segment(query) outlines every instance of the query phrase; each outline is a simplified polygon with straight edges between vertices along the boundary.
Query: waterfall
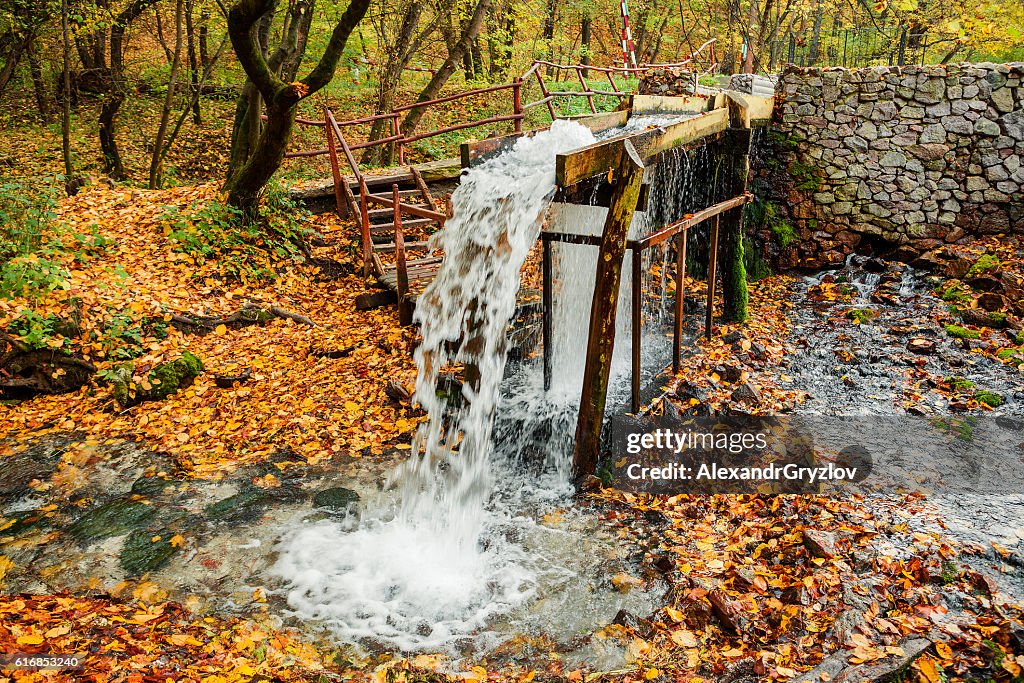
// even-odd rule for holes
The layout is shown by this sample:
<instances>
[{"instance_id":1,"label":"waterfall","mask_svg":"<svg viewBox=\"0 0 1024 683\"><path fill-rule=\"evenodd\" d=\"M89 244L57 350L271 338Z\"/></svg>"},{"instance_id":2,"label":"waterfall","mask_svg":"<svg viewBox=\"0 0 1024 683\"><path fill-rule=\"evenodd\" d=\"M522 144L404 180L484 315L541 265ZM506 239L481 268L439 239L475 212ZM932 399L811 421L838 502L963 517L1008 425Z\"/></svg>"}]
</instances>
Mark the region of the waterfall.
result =
<instances>
[{"instance_id":1,"label":"waterfall","mask_svg":"<svg viewBox=\"0 0 1024 683\"><path fill-rule=\"evenodd\" d=\"M282 542L282 555L274 571L288 583L287 602L300 618L321 620L341 639L354 642L369 639L405 650L443 648L483 628L493 617L513 610L535 594L540 563L504 536L487 531L509 520L487 507L494 485L492 434L505 367L508 322L514 315L521 268L540 231L541 221L555 191L555 155L593 143L596 138L579 123L555 121L550 130L518 140L513 149L466 172L452 198L454 213L431 245L446 252L443 266L419 299L415 316L424 338L415 355L418 371L415 397L429 417L414 438L413 455L391 476L398 495L367 510L357 528L350 530L330 521L307 525ZM544 412L537 404L536 383L524 380L523 392L510 391L509 413L536 418ZM467 367L460 395L437 391L439 379L460 365ZM555 467L556 484L566 484L567 467ZM512 449L504 448L504 457L519 457ZM520 451L529 439L514 439ZM520 433L528 432L528 425L519 424Z\"/></svg>"}]
</instances>

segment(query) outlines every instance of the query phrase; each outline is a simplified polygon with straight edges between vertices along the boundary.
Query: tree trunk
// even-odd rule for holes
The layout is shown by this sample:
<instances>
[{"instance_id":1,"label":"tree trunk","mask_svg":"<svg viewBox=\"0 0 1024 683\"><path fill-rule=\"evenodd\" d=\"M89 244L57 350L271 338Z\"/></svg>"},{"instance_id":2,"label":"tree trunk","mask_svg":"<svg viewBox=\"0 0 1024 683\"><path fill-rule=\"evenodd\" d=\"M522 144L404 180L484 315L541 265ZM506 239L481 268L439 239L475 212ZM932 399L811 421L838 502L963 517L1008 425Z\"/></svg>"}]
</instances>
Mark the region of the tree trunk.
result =
<instances>
[{"instance_id":1,"label":"tree trunk","mask_svg":"<svg viewBox=\"0 0 1024 683\"><path fill-rule=\"evenodd\" d=\"M185 13L187 42L187 54L191 88L195 92L199 87L199 65L196 47L194 17L194 0L188 0ZM193 124L198 127L202 125L200 98L193 98L192 105Z\"/></svg>"},{"instance_id":2,"label":"tree trunk","mask_svg":"<svg viewBox=\"0 0 1024 683\"><path fill-rule=\"evenodd\" d=\"M823 10L821 0L817 0L815 9L815 13L810 47L809 52L809 61L808 66L814 66L818 60L820 38Z\"/></svg>"},{"instance_id":3,"label":"tree trunk","mask_svg":"<svg viewBox=\"0 0 1024 683\"><path fill-rule=\"evenodd\" d=\"M554 60L554 40L557 6L557 0L547 0L546 11L543 26L542 37L545 42L545 50L548 60ZM549 66L546 70L546 75L551 76L553 71Z\"/></svg>"},{"instance_id":4,"label":"tree trunk","mask_svg":"<svg viewBox=\"0 0 1024 683\"><path fill-rule=\"evenodd\" d=\"M419 95L416 102L422 102L435 99L448 80L455 71L464 54L471 49L471 44L479 34L484 22L491 0L478 0L478 3L470 19L457 42L454 50L449 51L448 57ZM411 135L426 111L426 107L418 107L409 111L400 128L405 136Z\"/></svg>"},{"instance_id":5,"label":"tree trunk","mask_svg":"<svg viewBox=\"0 0 1024 683\"><path fill-rule=\"evenodd\" d=\"M581 65L591 65L591 44L592 20L589 15L583 15L581 22L581 38L580 61ZM589 76L589 72L586 68L580 72L585 79Z\"/></svg>"},{"instance_id":6,"label":"tree trunk","mask_svg":"<svg viewBox=\"0 0 1024 683\"><path fill-rule=\"evenodd\" d=\"M505 77L510 67L513 51L516 29L514 9L507 2L494 19L494 24L488 28L488 49L490 58L489 75L492 82L497 82Z\"/></svg>"},{"instance_id":7,"label":"tree trunk","mask_svg":"<svg viewBox=\"0 0 1024 683\"><path fill-rule=\"evenodd\" d=\"M386 59L380 70L379 81L374 113L379 114L390 112L395 105L395 99L402 75L420 41L414 39L426 3L416 0L412 0L407 6L395 40L386 42ZM369 147L363 155L362 161L372 166L390 165L394 161L393 145ZM392 135L392 120L382 119L372 123L369 139L375 141Z\"/></svg>"},{"instance_id":8,"label":"tree trunk","mask_svg":"<svg viewBox=\"0 0 1024 683\"><path fill-rule=\"evenodd\" d=\"M209 10L204 8L200 14L200 22L198 35L199 51L199 60L205 70L210 64L210 60L208 40L209 30L209 23L210 17Z\"/></svg>"},{"instance_id":9,"label":"tree trunk","mask_svg":"<svg viewBox=\"0 0 1024 683\"><path fill-rule=\"evenodd\" d=\"M27 54L37 107L41 118L45 122L49 122L52 116L49 97L47 93L45 80L43 76L42 67L37 50L37 40L33 40L27 47Z\"/></svg>"},{"instance_id":10,"label":"tree trunk","mask_svg":"<svg viewBox=\"0 0 1024 683\"><path fill-rule=\"evenodd\" d=\"M69 20L68 0L61 0L62 63L63 69L62 75L64 95L62 99L62 114L61 118L62 136L62 152L64 167L65 186L69 195L75 193L76 188L70 142L71 91L70 74L70 54L71 46Z\"/></svg>"},{"instance_id":11,"label":"tree trunk","mask_svg":"<svg viewBox=\"0 0 1024 683\"><path fill-rule=\"evenodd\" d=\"M274 0L239 0L228 12L228 33L237 57L251 84L267 106L267 120L245 162L225 183L229 203L241 210L245 222L254 222L258 215L259 198L266 184L281 165L290 139L299 102L322 89L331 81L350 35L367 11L370 0L352 0L334 28L323 54L314 68L302 80L289 82L282 80L276 70L297 44L298 21L293 23L287 40L269 61L256 29L274 8Z\"/></svg>"},{"instance_id":12,"label":"tree trunk","mask_svg":"<svg viewBox=\"0 0 1024 683\"><path fill-rule=\"evenodd\" d=\"M7 85L10 81L14 73L23 53L27 50L34 38L33 33L29 33L19 39L13 47L8 55L5 63L2 69L0 69L0 95L1 97Z\"/></svg>"},{"instance_id":13,"label":"tree trunk","mask_svg":"<svg viewBox=\"0 0 1024 683\"><path fill-rule=\"evenodd\" d=\"M175 38L174 49L166 93L154 146L149 173L149 189L158 189L162 183L162 153L170 121L170 116L172 111L180 66L183 38L183 21L184 7L183 0L177 0L175 14Z\"/></svg>"}]
</instances>

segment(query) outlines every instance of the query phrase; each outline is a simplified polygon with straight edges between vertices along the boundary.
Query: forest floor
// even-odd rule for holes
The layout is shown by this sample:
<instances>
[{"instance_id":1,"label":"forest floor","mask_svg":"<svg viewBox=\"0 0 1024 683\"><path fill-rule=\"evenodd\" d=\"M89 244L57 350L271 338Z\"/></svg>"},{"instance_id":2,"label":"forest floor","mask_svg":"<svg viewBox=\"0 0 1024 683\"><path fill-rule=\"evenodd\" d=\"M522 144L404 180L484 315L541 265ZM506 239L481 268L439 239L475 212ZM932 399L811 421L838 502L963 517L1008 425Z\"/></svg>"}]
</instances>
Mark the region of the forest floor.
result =
<instances>
[{"instance_id":1,"label":"forest floor","mask_svg":"<svg viewBox=\"0 0 1024 683\"><path fill-rule=\"evenodd\" d=\"M1022 675L1024 648L1021 603L1024 530L1016 510L988 528L968 510L945 530L949 509L921 494L853 495L638 496L611 489L592 490L577 501L596 526L621 539L626 561L602 589L613 593L668 586L654 613L607 615L608 625L584 636L584 647L610 649L620 665L598 672L577 664L581 643L560 643L541 633L527 633L454 674L440 655L404 659L340 648L311 624L296 624L266 575L281 531L306 519L328 516L378 491L388 471L406 456L421 414L407 397L415 375L413 329L400 327L393 307L358 312L353 301L370 284L354 272L355 230L329 215L303 216L284 203L266 215L280 235L305 237L317 265L283 241L236 233L224 219L213 185L157 191L93 188L59 204L60 243L26 261L26 272L39 273L39 260L55 265L12 298L0 300L0 325L36 345L85 357L99 372L76 392L11 402L4 407L0 446L0 648L31 653L91 652L81 680L341 680L437 680L440 675L467 680L789 680L816 666L814 680L890 674L909 662L920 680L1015 680ZM902 266L867 262L812 280L775 275L752 285L752 321L692 345L679 381L667 387L673 411L827 412L871 403L895 414L985 415L999 399L1000 415L1019 416L1024 398L1012 291L1024 281L1019 240L990 238L964 247L954 260L998 265L1006 293L1003 317L970 318L982 293L944 277L905 289ZM201 359L204 370L163 400L137 401L154 390L154 371L188 352ZM123 395L116 395L116 368L131 363ZM39 672L16 680L63 680L56 672ZM547 526L562 524L557 510L539 513Z\"/></svg>"}]
</instances>

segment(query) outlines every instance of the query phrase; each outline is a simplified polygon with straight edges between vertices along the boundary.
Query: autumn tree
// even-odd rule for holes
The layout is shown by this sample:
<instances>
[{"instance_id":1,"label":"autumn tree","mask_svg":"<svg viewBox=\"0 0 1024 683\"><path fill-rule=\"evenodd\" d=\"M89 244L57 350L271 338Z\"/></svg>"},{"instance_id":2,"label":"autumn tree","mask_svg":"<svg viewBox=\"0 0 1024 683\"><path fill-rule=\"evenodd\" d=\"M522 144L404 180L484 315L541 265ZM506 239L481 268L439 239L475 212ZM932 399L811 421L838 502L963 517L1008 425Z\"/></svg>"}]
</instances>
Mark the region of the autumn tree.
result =
<instances>
[{"instance_id":1,"label":"autumn tree","mask_svg":"<svg viewBox=\"0 0 1024 683\"><path fill-rule=\"evenodd\" d=\"M277 0L240 0L228 12L228 31L233 49L247 76L248 93L243 93L236 110L232 143L231 169L225 185L230 203L242 211L248 221L255 217L261 192L281 164L293 129L298 106L301 101L325 87L332 79L349 37L368 9L369 0L352 0L334 27L323 54L311 71L300 80L293 80L305 52L314 0L297 0L292 6L283 42L272 55L268 48L270 27L277 5ZM265 124L260 121L261 103L266 112Z\"/></svg>"}]
</instances>

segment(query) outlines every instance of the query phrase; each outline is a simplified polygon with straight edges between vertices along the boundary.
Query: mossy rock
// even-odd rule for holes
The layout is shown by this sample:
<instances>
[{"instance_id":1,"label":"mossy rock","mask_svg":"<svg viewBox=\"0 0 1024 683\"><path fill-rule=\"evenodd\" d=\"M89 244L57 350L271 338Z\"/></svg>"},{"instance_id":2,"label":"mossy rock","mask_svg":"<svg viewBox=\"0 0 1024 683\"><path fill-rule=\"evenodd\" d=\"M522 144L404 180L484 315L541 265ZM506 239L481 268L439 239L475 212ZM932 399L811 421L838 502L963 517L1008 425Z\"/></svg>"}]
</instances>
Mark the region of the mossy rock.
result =
<instances>
[{"instance_id":1,"label":"mossy rock","mask_svg":"<svg viewBox=\"0 0 1024 683\"><path fill-rule=\"evenodd\" d=\"M951 336L958 339L979 339L981 335L978 331L969 329L958 325L947 324L945 327L946 332Z\"/></svg>"},{"instance_id":2,"label":"mossy rock","mask_svg":"<svg viewBox=\"0 0 1024 683\"><path fill-rule=\"evenodd\" d=\"M864 324L872 321L876 319L880 316L879 312L873 309L867 308L854 308L846 311L846 317L858 324Z\"/></svg>"},{"instance_id":3,"label":"mossy rock","mask_svg":"<svg viewBox=\"0 0 1024 683\"><path fill-rule=\"evenodd\" d=\"M967 276L970 277L986 273L997 269L1002 265L998 258L990 254L984 254L974 263L968 271Z\"/></svg>"},{"instance_id":4,"label":"mossy rock","mask_svg":"<svg viewBox=\"0 0 1024 683\"><path fill-rule=\"evenodd\" d=\"M250 488L205 507L206 518L217 521L243 521L257 518L272 503L273 498L267 491L257 488Z\"/></svg>"},{"instance_id":5,"label":"mossy rock","mask_svg":"<svg viewBox=\"0 0 1024 683\"><path fill-rule=\"evenodd\" d=\"M1016 366L1018 366L1024 363L1024 356L1022 353L1021 349L1006 348L1008 349L1003 349L997 352L996 357L1009 364Z\"/></svg>"},{"instance_id":6,"label":"mossy rock","mask_svg":"<svg viewBox=\"0 0 1024 683\"><path fill-rule=\"evenodd\" d=\"M313 506L317 508L325 508L337 512L346 512L359 503L360 499L358 494L350 489L342 487L333 487L321 491L316 494L313 499Z\"/></svg>"},{"instance_id":7,"label":"mossy rock","mask_svg":"<svg viewBox=\"0 0 1024 683\"><path fill-rule=\"evenodd\" d=\"M949 376L943 379L953 390L962 392L974 388L974 383L970 380L961 376Z\"/></svg>"},{"instance_id":8,"label":"mossy rock","mask_svg":"<svg viewBox=\"0 0 1024 683\"><path fill-rule=\"evenodd\" d=\"M167 488L175 483L171 480L157 476L143 476L136 480L131 487L131 493L134 494L149 497L154 497L160 494Z\"/></svg>"},{"instance_id":9,"label":"mossy rock","mask_svg":"<svg viewBox=\"0 0 1024 683\"><path fill-rule=\"evenodd\" d=\"M985 390L977 391L974 397L977 401L992 408L996 408L1002 405L1004 401L1003 397L997 393Z\"/></svg>"},{"instance_id":10,"label":"mossy rock","mask_svg":"<svg viewBox=\"0 0 1024 683\"><path fill-rule=\"evenodd\" d=\"M180 358L157 365L147 374L148 389L133 385L134 365L128 362L117 366L107 373L106 379L112 387L115 399L124 407L131 407L145 401L162 400L182 389L188 387L205 369L200 358L186 350Z\"/></svg>"},{"instance_id":11,"label":"mossy rock","mask_svg":"<svg viewBox=\"0 0 1024 683\"><path fill-rule=\"evenodd\" d=\"M125 540L120 556L120 564L129 576L137 576L160 569L179 550L170 542L175 533L167 528L154 532L147 529L137 529L129 534Z\"/></svg>"},{"instance_id":12,"label":"mossy rock","mask_svg":"<svg viewBox=\"0 0 1024 683\"><path fill-rule=\"evenodd\" d=\"M124 534L149 523L156 514L153 506L136 497L125 497L113 501L88 512L67 528L70 534L82 542L92 542Z\"/></svg>"},{"instance_id":13,"label":"mossy rock","mask_svg":"<svg viewBox=\"0 0 1024 683\"><path fill-rule=\"evenodd\" d=\"M50 525L49 514L36 510L31 510L14 513L9 517L5 518L0 518L0 538L11 538L19 536L32 530Z\"/></svg>"},{"instance_id":14,"label":"mossy rock","mask_svg":"<svg viewBox=\"0 0 1024 683\"><path fill-rule=\"evenodd\" d=\"M969 306L973 301L973 295L964 286L959 280L951 280L944 287L940 287L935 290L936 295L944 301L961 305Z\"/></svg>"}]
</instances>

